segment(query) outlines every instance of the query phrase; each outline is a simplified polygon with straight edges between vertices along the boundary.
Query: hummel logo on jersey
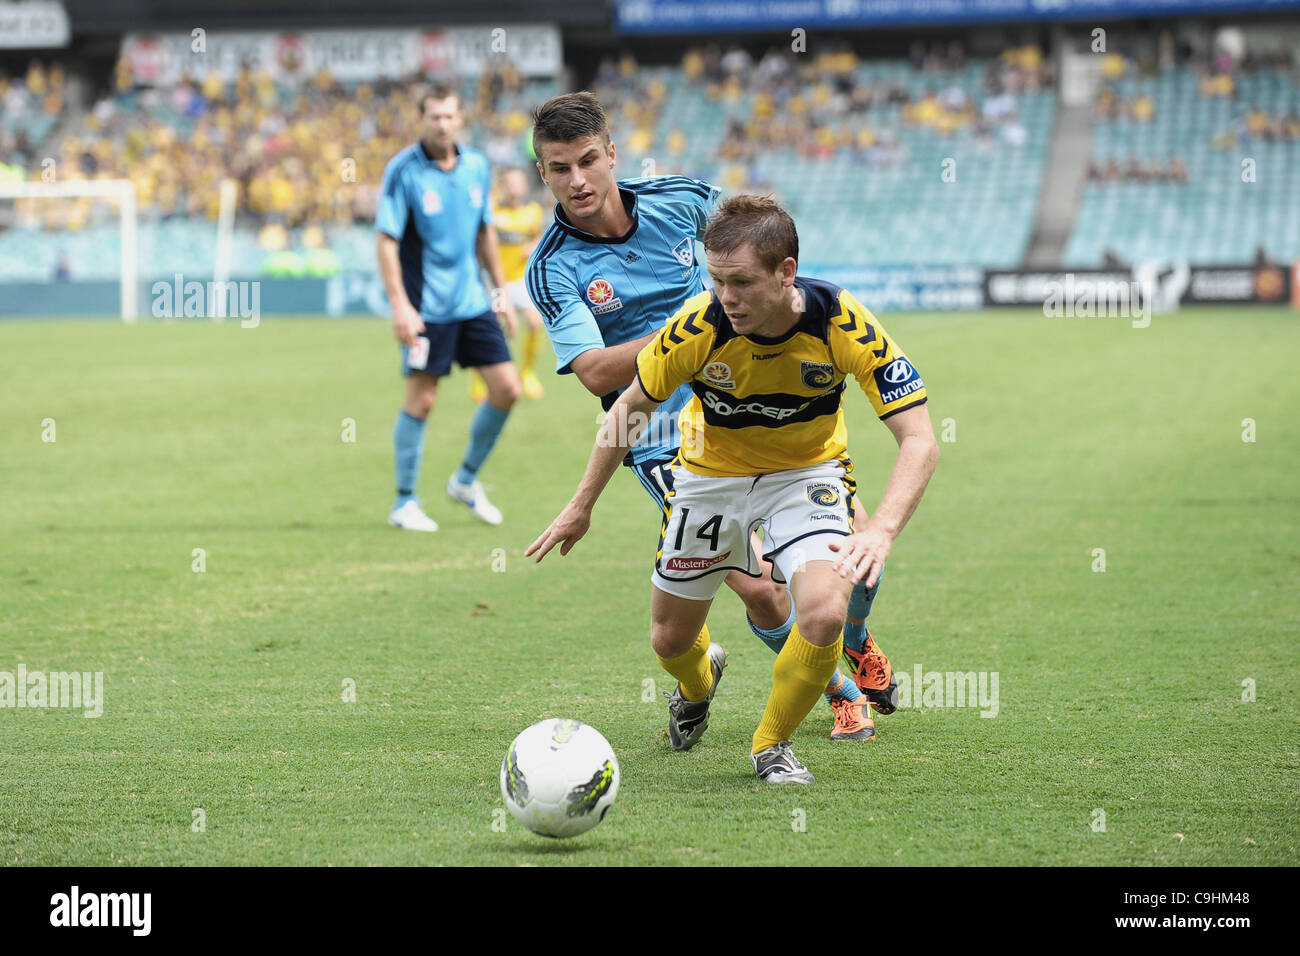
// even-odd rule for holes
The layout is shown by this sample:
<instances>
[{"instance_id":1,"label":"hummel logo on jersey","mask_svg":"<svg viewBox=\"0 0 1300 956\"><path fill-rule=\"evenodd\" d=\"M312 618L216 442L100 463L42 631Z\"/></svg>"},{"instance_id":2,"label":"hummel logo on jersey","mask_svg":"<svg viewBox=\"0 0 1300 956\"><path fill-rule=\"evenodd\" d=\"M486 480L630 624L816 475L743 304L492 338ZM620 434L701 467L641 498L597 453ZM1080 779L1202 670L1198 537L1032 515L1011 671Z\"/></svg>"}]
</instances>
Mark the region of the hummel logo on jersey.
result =
<instances>
[{"instance_id":1,"label":"hummel logo on jersey","mask_svg":"<svg viewBox=\"0 0 1300 956\"><path fill-rule=\"evenodd\" d=\"M783 350L777 352L766 354L751 353L751 359L754 361L760 361L773 359L785 353Z\"/></svg>"},{"instance_id":2,"label":"hummel logo on jersey","mask_svg":"<svg viewBox=\"0 0 1300 956\"><path fill-rule=\"evenodd\" d=\"M628 263L633 263L641 261L642 257L638 255L635 251L629 251L625 259Z\"/></svg>"},{"instance_id":3,"label":"hummel logo on jersey","mask_svg":"<svg viewBox=\"0 0 1300 956\"><path fill-rule=\"evenodd\" d=\"M694 241L689 237L685 238L672 249L673 254L682 265L689 268L694 263Z\"/></svg>"}]
</instances>

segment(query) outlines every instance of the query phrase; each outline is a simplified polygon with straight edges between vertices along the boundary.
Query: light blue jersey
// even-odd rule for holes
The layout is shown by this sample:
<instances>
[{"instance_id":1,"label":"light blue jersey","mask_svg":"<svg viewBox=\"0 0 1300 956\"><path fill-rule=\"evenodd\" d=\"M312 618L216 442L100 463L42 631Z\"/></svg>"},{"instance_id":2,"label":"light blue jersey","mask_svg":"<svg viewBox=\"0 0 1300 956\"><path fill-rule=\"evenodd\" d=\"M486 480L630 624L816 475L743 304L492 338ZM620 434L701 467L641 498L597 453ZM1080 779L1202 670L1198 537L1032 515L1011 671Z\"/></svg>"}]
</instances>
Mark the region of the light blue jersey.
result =
<instances>
[{"instance_id":1,"label":"light blue jersey","mask_svg":"<svg viewBox=\"0 0 1300 956\"><path fill-rule=\"evenodd\" d=\"M707 218L721 192L711 184L679 176L624 180L616 183L633 225L626 235L614 238L594 236L572 225L557 204L554 221L529 258L526 274L528 294L543 317L556 354L558 373L572 373L572 362L585 351L623 344L663 327L687 299L704 289L704 269L695 256L695 240L702 238ZM693 395L685 385L658 407L643 440L632 449L632 460L638 464L678 450L681 440L676 417ZM617 392L601 399L607 410L617 398Z\"/></svg>"},{"instance_id":2,"label":"light blue jersey","mask_svg":"<svg viewBox=\"0 0 1300 956\"><path fill-rule=\"evenodd\" d=\"M398 153L385 168L376 222L377 230L398 240L403 283L408 297L424 322L445 323L478 317L491 307L480 273L475 248L480 228L491 224L490 165L484 154L464 146L457 147L458 163L449 171L442 170L418 142Z\"/></svg>"}]
</instances>

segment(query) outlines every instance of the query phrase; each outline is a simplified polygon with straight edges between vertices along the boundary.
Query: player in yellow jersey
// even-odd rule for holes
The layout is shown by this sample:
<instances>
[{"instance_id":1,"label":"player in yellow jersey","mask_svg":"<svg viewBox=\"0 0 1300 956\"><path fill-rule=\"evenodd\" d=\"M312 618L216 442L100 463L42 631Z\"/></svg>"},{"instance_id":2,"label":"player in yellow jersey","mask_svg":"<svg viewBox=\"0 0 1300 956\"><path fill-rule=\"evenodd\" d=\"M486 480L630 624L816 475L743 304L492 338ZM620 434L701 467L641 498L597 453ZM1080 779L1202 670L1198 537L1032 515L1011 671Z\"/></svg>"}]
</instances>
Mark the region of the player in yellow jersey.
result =
<instances>
[{"instance_id":1,"label":"player in yellow jersey","mask_svg":"<svg viewBox=\"0 0 1300 956\"><path fill-rule=\"evenodd\" d=\"M774 664L772 689L752 743L751 760L759 779L774 783L810 783L814 778L793 754L789 741L826 686L842 649L842 628L851 589L861 579L874 586L894 541L919 503L939 457L920 376L873 315L847 291L819 280L797 276L798 238L791 217L771 199L742 195L725 201L710 221L703 240L714 289L691 298L637 356L637 378L613 405L574 498L526 552L540 560L558 544L565 555L589 528L592 507L639 431L628 424L640 421L677 387L688 382L695 396L682 412L682 451L674 467L653 577L651 642L661 665L680 682L670 704L670 736L699 739L725 663L725 654L712 653L703 627L714 596L728 572L760 573L748 543L751 531L763 527L765 554L794 597L796 623ZM854 528L852 463L848 460L842 398L849 375L856 380L898 443L898 453L881 502L862 527Z\"/></svg>"},{"instance_id":2,"label":"player in yellow jersey","mask_svg":"<svg viewBox=\"0 0 1300 956\"><path fill-rule=\"evenodd\" d=\"M519 366L525 395L532 399L541 399L544 389L533 368L542 338L542 320L526 292L525 273L528 258L540 239L546 224L545 212L539 203L529 198L528 181L523 169L507 168L500 174L492 218L497 228L500 256L506 282L506 292L520 317L526 323ZM471 394L480 402L486 396L486 389L477 375L471 375Z\"/></svg>"}]
</instances>

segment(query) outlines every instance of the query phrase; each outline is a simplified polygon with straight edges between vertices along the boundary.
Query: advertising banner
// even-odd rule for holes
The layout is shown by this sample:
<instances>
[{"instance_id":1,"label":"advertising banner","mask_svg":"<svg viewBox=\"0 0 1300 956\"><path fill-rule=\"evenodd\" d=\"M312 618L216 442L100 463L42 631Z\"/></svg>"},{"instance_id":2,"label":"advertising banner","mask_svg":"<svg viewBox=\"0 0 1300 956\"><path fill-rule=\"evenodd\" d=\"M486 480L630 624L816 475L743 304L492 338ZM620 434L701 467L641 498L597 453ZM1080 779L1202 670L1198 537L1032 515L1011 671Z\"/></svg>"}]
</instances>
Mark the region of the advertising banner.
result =
<instances>
[{"instance_id":1,"label":"advertising banner","mask_svg":"<svg viewBox=\"0 0 1300 956\"><path fill-rule=\"evenodd\" d=\"M121 54L138 84L168 86L187 76L198 81L214 71L228 82L236 78L241 67L267 72L279 82L303 83L323 69L342 82L363 82L421 74L432 76L465 76L478 74L494 62L508 62L526 76L554 76L562 67L561 37L555 25L513 25L505 26L459 27L431 30L332 30L293 32L208 32L198 28L188 34L127 34L123 39Z\"/></svg>"}]
</instances>

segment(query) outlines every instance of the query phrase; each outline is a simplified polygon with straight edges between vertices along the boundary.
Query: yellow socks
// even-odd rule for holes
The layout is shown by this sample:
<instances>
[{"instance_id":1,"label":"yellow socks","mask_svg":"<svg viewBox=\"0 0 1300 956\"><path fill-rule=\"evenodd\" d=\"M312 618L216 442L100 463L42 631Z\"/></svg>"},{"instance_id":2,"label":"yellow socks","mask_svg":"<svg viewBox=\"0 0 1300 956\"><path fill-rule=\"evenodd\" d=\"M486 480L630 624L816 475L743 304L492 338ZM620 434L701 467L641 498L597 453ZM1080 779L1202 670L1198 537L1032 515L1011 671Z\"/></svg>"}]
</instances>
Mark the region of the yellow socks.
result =
<instances>
[{"instance_id":1,"label":"yellow socks","mask_svg":"<svg viewBox=\"0 0 1300 956\"><path fill-rule=\"evenodd\" d=\"M524 333L520 373L531 371L538 352L541 334L539 330L530 328Z\"/></svg>"},{"instance_id":2,"label":"yellow socks","mask_svg":"<svg viewBox=\"0 0 1300 956\"><path fill-rule=\"evenodd\" d=\"M662 667L678 681L685 699L694 702L706 699L714 681L707 653L710 643L708 627L704 626L695 642L687 652L674 658L658 658Z\"/></svg>"},{"instance_id":3,"label":"yellow socks","mask_svg":"<svg viewBox=\"0 0 1300 956\"><path fill-rule=\"evenodd\" d=\"M773 685L761 720L753 739L752 753L757 753L793 736L794 732L822 695L836 668L842 649L842 635L830 646L820 647L811 644L802 636L796 622L773 667Z\"/></svg>"}]
</instances>

